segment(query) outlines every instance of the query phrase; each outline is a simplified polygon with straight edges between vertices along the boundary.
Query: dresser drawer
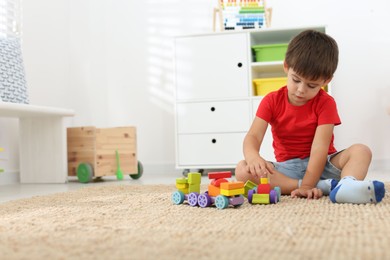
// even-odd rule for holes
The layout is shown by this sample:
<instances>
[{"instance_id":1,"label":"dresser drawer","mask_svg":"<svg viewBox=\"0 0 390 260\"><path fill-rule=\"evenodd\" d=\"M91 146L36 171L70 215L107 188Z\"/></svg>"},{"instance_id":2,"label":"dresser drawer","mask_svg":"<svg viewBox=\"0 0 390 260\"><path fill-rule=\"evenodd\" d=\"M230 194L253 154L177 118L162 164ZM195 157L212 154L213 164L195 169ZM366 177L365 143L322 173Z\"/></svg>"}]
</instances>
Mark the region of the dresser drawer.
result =
<instances>
[{"instance_id":1,"label":"dresser drawer","mask_svg":"<svg viewBox=\"0 0 390 260\"><path fill-rule=\"evenodd\" d=\"M236 165L239 161L243 159L243 142L246 132L241 133L217 134L183 134L178 136L178 162L179 166L195 166L199 165L203 167L210 165Z\"/></svg>"},{"instance_id":2,"label":"dresser drawer","mask_svg":"<svg viewBox=\"0 0 390 260\"><path fill-rule=\"evenodd\" d=\"M177 104L177 125L179 134L186 133L201 133L224 132L243 132L248 130L251 122L250 102L245 100L241 101L225 101L205 102L183 103Z\"/></svg>"}]
</instances>

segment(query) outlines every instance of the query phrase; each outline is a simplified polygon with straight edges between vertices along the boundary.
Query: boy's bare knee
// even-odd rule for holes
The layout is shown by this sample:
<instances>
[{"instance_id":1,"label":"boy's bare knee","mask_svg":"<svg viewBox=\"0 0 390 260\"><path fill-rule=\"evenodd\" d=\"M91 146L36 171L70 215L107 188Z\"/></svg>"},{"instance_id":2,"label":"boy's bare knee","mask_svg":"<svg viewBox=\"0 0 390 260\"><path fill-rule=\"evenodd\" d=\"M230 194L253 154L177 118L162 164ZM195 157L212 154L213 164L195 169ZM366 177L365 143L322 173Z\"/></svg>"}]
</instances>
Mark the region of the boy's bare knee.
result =
<instances>
[{"instance_id":1,"label":"boy's bare knee","mask_svg":"<svg viewBox=\"0 0 390 260\"><path fill-rule=\"evenodd\" d=\"M243 160L239 162L236 167L235 172L236 179L239 181L245 181L243 180L248 177L245 176L247 175L246 166L247 164L245 160Z\"/></svg>"},{"instance_id":2,"label":"boy's bare knee","mask_svg":"<svg viewBox=\"0 0 390 260\"><path fill-rule=\"evenodd\" d=\"M365 158L368 158L370 161L372 157L372 152L370 148L366 145L362 144L355 144L350 147L350 149L351 155L355 155L362 156Z\"/></svg>"}]
</instances>

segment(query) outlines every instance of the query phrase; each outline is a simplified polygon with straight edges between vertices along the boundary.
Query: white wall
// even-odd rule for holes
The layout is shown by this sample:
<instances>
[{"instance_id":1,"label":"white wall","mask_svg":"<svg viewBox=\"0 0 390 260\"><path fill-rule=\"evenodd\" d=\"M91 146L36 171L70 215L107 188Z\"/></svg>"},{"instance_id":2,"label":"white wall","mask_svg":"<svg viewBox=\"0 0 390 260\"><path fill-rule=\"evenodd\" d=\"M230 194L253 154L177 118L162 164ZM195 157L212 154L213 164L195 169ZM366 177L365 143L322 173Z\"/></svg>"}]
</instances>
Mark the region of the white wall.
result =
<instances>
[{"instance_id":1,"label":"white wall","mask_svg":"<svg viewBox=\"0 0 390 260\"><path fill-rule=\"evenodd\" d=\"M30 1L24 0L23 5L23 46L31 103L42 105L58 106L75 109L77 114L73 121L74 126L91 125L106 127L126 124L137 126L139 159L145 166L145 171L161 172L174 171L174 141L172 37L176 35L206 32L210 32L212 27L212 9L218 1L202 0L172 0L168 1L150 0L141 1L129 0L40 0ZM336 128L336 144L339 149L356 142L367 143L374 151L374 166L390 168L390 116L386 114L386 107L390 105L390 84L386 77L390 66L390 53L388 49L390 37L385 26L390 24L390 16L386 13L390 8L390 3L385 0L364 1L360 0L337 1L303 0L273 0L273 26L328 25L328 32L338 41L340 49L340 64L333 82L333 94L337 101L343 124Z\"/></svg>"}]
</instances>

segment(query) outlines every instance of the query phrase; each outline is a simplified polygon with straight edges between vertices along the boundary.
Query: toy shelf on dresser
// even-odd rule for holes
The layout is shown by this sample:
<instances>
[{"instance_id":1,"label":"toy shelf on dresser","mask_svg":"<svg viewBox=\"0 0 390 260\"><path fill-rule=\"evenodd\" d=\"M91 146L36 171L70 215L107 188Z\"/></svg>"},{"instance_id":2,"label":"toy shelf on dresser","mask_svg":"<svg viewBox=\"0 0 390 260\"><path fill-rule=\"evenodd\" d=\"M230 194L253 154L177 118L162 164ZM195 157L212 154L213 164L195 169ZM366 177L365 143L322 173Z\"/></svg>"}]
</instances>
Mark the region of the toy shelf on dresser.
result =
<instances>
[{"instance_id":1,"label":"toy shelf on dresser","mask_svg":"<svg viewBox=\"0 0 390 260\"><path fill-rule=\"evenodd\" d=\"M286 76L283 70L283 59L272 61L258 61L252 47L258 45L287 44L294 36L307 29L314 29L325 33L325 26L309 26L311 27L288 28L271 28L256 30L233 31L176 37L174 42L175 78L175 84L176 160L176 168L184 170L183 174L190 169L235 168L236 164L243 159L243 140L250 126L255 115L263 93L258 90L253 80L272 79L279 79ZM262 156L269 160L274 160L270 128L268 128L261 152Z\"/></svg>"}]
</instances>

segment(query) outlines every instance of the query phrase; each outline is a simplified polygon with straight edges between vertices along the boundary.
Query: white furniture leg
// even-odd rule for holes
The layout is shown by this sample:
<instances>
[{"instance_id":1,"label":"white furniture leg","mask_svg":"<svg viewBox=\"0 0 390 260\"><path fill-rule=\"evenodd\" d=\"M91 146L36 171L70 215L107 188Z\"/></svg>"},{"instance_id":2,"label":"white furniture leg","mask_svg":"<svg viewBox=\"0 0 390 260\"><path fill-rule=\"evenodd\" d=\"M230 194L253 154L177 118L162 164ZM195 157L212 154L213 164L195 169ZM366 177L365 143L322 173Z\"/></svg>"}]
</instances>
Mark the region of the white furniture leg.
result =
<instances>
[{"instance_id":1,"label":"white furniture leg","mask_svg":"<svg viewBox=\"0 0 390 260\"><path fill-rule=\"evenodd\" d=\"M19 142L20 150L20 183L63 183L67 182L67 166L65 158L66 158L66 133L62 117L34 117L30 118L20 118L19 133L20 137Z\"/></svg>"}]
</instances>

